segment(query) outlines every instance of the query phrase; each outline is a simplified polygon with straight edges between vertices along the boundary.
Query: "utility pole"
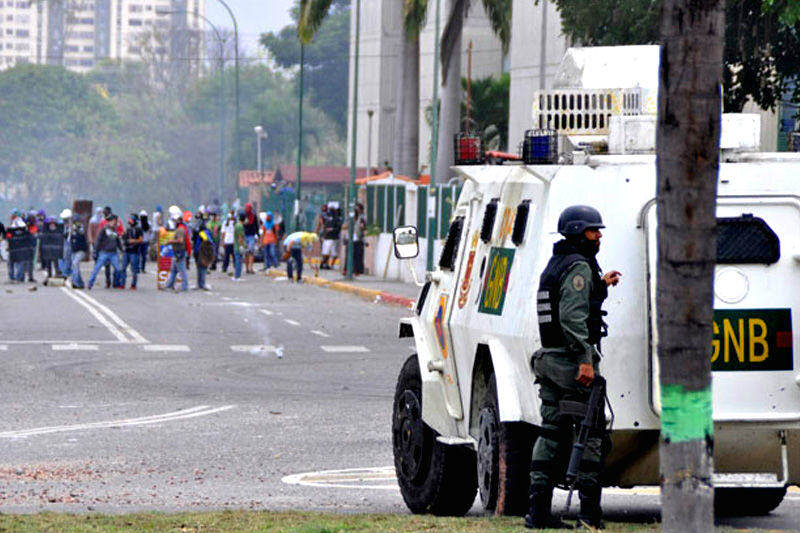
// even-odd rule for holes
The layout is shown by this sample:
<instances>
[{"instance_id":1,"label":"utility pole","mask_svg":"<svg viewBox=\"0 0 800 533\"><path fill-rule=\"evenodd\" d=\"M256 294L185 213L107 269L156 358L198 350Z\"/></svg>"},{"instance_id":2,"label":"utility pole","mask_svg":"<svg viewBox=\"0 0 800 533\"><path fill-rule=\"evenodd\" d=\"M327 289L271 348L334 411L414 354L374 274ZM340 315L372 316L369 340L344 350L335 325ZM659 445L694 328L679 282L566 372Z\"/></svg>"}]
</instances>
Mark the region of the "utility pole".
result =
<instances>
[{"instance_id":1,"label":"utility pole","mask_svg":"<svg viewBox=\"0 0 800 533\"><path fill-rule=\"evenodd\" d=\"M350 180L348 200L348 241L346 257L347 279L349 280L353 279L353 239L355 227L355 205L356 193L355 188L356 166L357 125L358 91L359 48L360 34L360 0L354 0L356 5L355 16L356 21L354 51L354 70L352 86L352 114L351 137L351 157Z\"/></svg>"},{"instance_id":2,"label":"utility pole","mask_svg":"<svg viewBox=\"0 0 800 533\"><path fill-rule=\"evenodd\" d=\"M301 39L300 44L300 63L298 104L299 108L298 119L298 148L296 164L295 195L294 209L295 219L295 231L299 230L300 222L301 196L301 179L302 161L303 139L303 96L304 92L303 87L304 79L304 44Z\"/></svg>"},{"instance_id":3,"label":"utility pole","mask_svg":"<svg viewBox=\"0 0 800 533\"><path fill-rule=\"evenodd\" d=\"M439 80L440 40L441 40L440 29L440 6L441 0L436 0L435 20L434 53L433 89L432 98L432 130L430 168L430 181L427 202L435 201L436 196L429 193L435 191L436 177L436 165L438 152L439 104L438 98ZM427 271L433 270L434 241L434 237L433 233L436 229L436 221L435 216L431 217L426 214L427 229L426 233L427 237ZM428 207L428 213L437 211Z\"/></svg>"},{"instance_id":4,"label":"utility pole","mask_svg":"<svg viewBox=\"0 0 800 533\"><path fill-rule=\"evenodd\" d=\"M238 27L237 21L232 11L225 0L218 0L222 6L226 9L232 20L234 29L234 44L235 48L234 52L235 74L234 86L235 98L235 102L234 133L233 138L234 142L235 164L234 196L237 196L239 175L241 168L240 123L240 83L239 50Z\"/></svg>"}]
</instances>

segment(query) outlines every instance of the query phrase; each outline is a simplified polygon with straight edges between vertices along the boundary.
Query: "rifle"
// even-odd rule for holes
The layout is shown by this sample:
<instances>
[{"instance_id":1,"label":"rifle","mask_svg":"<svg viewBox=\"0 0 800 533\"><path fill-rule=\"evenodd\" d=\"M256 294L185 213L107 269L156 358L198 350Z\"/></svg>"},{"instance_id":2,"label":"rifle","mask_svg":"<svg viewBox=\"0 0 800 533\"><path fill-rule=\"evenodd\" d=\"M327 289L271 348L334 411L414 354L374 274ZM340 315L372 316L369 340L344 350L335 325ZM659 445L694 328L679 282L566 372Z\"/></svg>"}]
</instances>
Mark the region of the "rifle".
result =
<instances>
[{"instance_id":1,"label":"rifle","mask_svg":"<svg viewBox=\"0 0 800 533\"><path fill-rule=\"evenodd\" d=\"M596 374L590 388L590 395L588 403L582 405L577 402L564 401L560 402L559 410L571 414L576 414L576 410L583 418L580 424L578 435L573 445L565 480L569 493L566 501L565 514L569 511L572 497L578 477L580 463L585 450L590 431L598 428L599 422L603 419L606 396L606 379Z\"/></svg>"}]
</instances>

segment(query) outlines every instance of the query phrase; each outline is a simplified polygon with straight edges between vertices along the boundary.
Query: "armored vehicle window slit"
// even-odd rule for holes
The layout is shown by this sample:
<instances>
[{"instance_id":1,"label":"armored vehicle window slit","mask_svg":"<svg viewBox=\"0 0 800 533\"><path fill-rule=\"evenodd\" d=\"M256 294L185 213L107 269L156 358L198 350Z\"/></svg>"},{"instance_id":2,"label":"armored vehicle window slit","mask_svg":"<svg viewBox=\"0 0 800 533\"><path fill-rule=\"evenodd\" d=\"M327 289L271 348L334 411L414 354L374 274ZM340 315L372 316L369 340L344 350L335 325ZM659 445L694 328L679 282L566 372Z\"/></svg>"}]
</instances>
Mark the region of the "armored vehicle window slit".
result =
<instances>
[{"instance_id":1,"label":"armored vehicle window slit","mask_svg":"<svg viewBox=\"0 0 800 533\"><path fill-rule=\"evenodd\" d=\"M518 205L513 229L512 236L512 241L516 246L520 246L524 239L530 207L531 200L529 199L524 200Z\"/></svg>"},{"instance_id":2,"label":"armored vehicle window slit","mask_svg":"<svg viewBox=\"0 0 800 533\"><path fill-rule=\"evenodd\" d=\"M717 218L717 264L775 264L780 258L780 242L778 236L762 218L755 217L751 214L744 214L740 217L722 218Z\"/></svg>"},{"instance_id":3,"label":"armored vehicle window slit","mask_svg":"<svg viewBox=\"0 0 800 533\"><path fill-rule=\"evenodd\" d=\"M494 224L498 207L499 198L494 198L486 205L483 220L482 222L480 238L484 243L488 243L492 237Z\"/></svg>"},{"instance_id":4,"label":"armored vehicle window slit","mask_svg":"<svg viewBox=\"0 0 800 533\"><path fill-rule=\"evenodd\" d=\"M431 282L428 280L422 288L420 293L418 299L416 306L416 314L421 316L422 311L430 289Z\"/></svg>"},{"instance_id":5,"label":"armored vehicle window slit","mask_svg":"<svg viewBox=\"0 0 800 533\"><path fill-rule=\"evenodd\" d=\"M448 233L439 262L439 267L443 269L454 270L457 253L463 227L464 217L460 216L453 220L450 225Z\"/></svg>"}]
</instances>

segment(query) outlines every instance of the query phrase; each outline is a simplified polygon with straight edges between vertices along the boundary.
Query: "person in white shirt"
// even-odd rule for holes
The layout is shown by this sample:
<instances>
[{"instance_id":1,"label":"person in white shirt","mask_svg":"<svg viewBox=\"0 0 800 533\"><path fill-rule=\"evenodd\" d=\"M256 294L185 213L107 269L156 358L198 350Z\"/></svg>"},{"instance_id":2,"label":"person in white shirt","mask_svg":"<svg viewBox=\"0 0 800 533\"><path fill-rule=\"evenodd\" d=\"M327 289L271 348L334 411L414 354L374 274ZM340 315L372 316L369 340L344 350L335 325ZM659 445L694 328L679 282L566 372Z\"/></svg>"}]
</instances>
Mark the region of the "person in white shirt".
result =
<instances>
[{"instance_id":1,"label":"person in white shirt","mask_svg":"<svg viewBox=\"0 0 800 533\"><path fill-rule=\"evenodd\" d=\"M235 222L233 214L232 212L226 219L221 229L221 239L223 247L223 254L224 254L222 267L222 271L226 274L230 259L234 258L234 244Z\"/></svg>"}]
</instances>

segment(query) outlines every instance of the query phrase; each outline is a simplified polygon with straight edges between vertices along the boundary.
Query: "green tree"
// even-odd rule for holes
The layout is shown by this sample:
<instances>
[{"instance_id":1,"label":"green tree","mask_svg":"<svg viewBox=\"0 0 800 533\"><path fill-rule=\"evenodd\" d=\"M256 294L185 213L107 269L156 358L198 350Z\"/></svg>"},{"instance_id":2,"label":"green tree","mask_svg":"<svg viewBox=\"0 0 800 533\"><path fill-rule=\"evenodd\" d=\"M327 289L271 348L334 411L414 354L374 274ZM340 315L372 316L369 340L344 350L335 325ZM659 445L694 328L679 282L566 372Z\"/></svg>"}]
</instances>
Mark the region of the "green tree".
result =
<instances>
[{"instance_id":1,"label":"green tree","mask_svg":"<svg viewBox=\"0 0 800 533\"><path fill-rule=\"evenodd\" d=\"M461 124L466 123L467 104L470 103L470 120L469 129L482 134L489 148L498 150L506 146L508 141L509 100L510 76L507 72L497 77L491 76L471 81L471 94L469 100L466 93L467 85L467 78L462 78L462 87L465 94L461 108Z\"/></svg>"},{"instance_id":2,"label":"green tree","mask_svg":"<svg viewBox=\"0 0 800 533\"><path fill-rule=\"evenodd\" d=\"M309 100L312 105L328 114L335 122L339 135L343 137L347 123L348 70L350 26L350 0L328 0L328 6L331 12L319 22L318 29L313 33L314 37L304 48L304 61L305 67L304 84L309 93ZM263 34L260 39L260 44L267 49L277 65L287 69L299 68L300 53L297 24L300 12L297 7L292 11L293 24L285 27L278 32L271 32Z\"/></svg>"},{"instance_id":3,"label":"green tree","mask_svg":"<svg viewBox=\"0 0 800 533\"><path fill-rule=\"evenodd\" d=\"M763 108L773 108L787 89L793 89L794 100L800 100L800 84L798 78L800 65L800 3L795 0L728 0L726 7L723 83L725 110L732 112L740 111L750 97ZM573 41L587 45L653 44L659 42L658 21L662 0L554 0L562 17L562 29Z\"/></svg>"},{"instance_id":4,"label":"green tree","mask_svg":"<svg viewBox=\"0 0 800 533\"><path fill-rule=\"evenodd\" d=\"M297 148L298 125L297 106L286 104L297 100L297 94L292 82L281 75L273 72L266 65L253 65L240 69L240 96L243 164L245 168L255 168L257 147L253 128L259 124L268 132L268 139L263 143L265 168L294 160ZM304 102L303 149L303 162L309 164L344 164L344 142L335 123L328 115L313 105L310 97ZM200 79L185 103L187 112L193 121L210 127L218 123L218 114L215 106L218 98L218 79L212 78ZM232 76L232 72L228 69L226 76ZM226 86L231 86L226 79Z\"/></svg>"}]
</instances>

